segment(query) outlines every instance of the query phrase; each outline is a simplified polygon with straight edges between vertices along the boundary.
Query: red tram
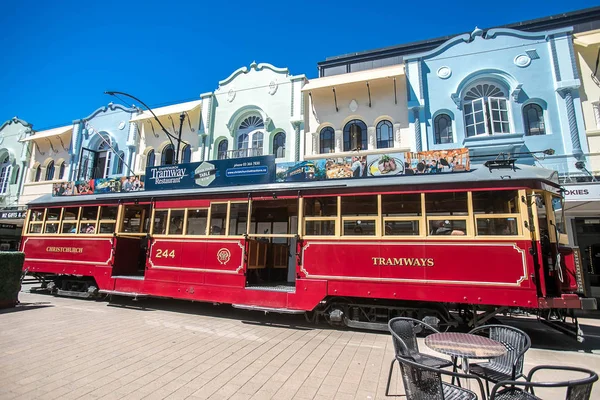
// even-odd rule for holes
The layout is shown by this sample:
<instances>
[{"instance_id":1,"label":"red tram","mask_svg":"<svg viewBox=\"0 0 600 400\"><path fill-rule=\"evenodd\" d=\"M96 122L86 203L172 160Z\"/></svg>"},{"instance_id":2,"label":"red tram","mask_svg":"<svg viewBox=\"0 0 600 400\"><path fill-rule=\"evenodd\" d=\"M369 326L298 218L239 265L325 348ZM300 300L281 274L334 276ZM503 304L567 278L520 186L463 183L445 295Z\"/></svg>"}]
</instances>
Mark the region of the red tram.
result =
<instances>
[{"instance_id":1,"label":"red tram","mask_svg":"<svg viewBox=\"0 0 600 400\"><path fill-rule=\"evenodd\" d=\"M584 297L583 271L574 250L566 246L557 173L529 166L506 169L480 169L452 174L341 180L333 182L297 182L218 188L127 193L58 198L47 196L31 202L21 246L26 256L24 268L43 281L44 286L58 294L86 297L99 293L132 296L152 296L231 304L241 308L284 313L301 313L354 327L378 328L394 315L409 315L448 327L465 321L474 325L510 308L533 309L542 316L570 314L574 309L596 309L595 299Z\"/></svg>"}]
</instances>

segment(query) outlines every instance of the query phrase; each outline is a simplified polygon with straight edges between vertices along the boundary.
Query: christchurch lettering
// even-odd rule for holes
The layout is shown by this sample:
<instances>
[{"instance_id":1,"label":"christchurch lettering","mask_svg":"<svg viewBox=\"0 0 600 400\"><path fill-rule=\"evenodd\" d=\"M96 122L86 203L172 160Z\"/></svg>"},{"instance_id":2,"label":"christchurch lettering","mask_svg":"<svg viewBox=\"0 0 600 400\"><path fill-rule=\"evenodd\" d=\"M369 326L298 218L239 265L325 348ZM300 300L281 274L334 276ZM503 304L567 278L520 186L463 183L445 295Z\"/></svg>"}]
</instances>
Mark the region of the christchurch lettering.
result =
<instances>
[{"instance_id":1,"label":"christchurch lettering","mask_svg":"<svg viewBox=\"0 0 600 400\"><path fill-rule=\"evenodd\" d=\"M74 253L76 254L83 253L83 248L67 247L56 247L50 246L46 248L47 253L48 252L55 253Z\"/></svg>"},{"instance_id":2,"label":"christchurch lettering","mask_svg":"<svg viewBox=\"0 0 600 400\"><path fill-rule=\"evenodd\" d=\"M390 258L376 257L372 257L373 265L378 266L403 266L426 267L434 267L434 258Z\"/></svg>"}]
</instances>

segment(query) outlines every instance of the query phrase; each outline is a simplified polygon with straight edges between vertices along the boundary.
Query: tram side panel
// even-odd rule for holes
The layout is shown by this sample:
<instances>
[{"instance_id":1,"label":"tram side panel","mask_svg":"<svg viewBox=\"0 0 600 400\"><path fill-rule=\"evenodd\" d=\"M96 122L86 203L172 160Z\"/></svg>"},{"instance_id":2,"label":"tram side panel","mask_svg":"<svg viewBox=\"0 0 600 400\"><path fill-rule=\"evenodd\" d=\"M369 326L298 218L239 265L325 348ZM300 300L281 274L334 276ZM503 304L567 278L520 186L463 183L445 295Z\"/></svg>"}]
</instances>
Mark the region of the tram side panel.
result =
<instances>
[{"instance_id":1,"label":"tram side panel","mask_svg":"<svg viewBox=\"0 0 600 400\"><path fill-rule=\"evenodd\" d=\"M531 278L533 261L529 251L531 241L501 242L406 242L314 241L306 240L303 247L303 263L301 271L304 279L327 280L328 296L338 296L478 304L529 307L537 307L537 298L535 285Z\"/></svg>"},{"instance_id":2,"label":"tram side panel","mask_svg":"<svg viewBox=\"0 0 600 400\"><path fill-rule=\"evenodd\" d=\"M88 238L62 237L44 237L30 236L24 238L22 244L22 251L26 254L24 268L31 273L49 273L54 274L87 276L94 277L100 290L113 290L113 281L111 277L112 267L113 237L92 237Z\"/></svg>"}]
</instances>

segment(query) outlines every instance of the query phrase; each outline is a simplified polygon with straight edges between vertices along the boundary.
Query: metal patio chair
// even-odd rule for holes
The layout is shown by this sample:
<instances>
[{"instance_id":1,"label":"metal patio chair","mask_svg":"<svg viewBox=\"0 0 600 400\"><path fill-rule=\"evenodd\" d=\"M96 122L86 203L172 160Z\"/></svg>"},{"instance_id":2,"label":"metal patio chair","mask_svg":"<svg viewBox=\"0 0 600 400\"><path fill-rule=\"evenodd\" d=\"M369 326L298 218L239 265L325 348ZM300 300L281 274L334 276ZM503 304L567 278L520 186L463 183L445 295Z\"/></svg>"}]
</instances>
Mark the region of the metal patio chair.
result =
<instances>
[{"instance_id":1,"label":"metal patio chair","mask_svg":"<svg viewBox=\"0 0 600 400\"><path fill-rule=\"evenodd\" d=\"M541 365L533 368L526 377L526 381L503 381L494 385L491 393L490 400L539 400L540 398L534 395L534 388L550 388L563 387L567 388L565 400L586 400L590 399L593 385L598 379L598 374L588 369L573 367L569 367L545 365ZM533 375L540 370L573 371L582 373L589 376L580 379L557 382L532 382Z\"/></svg>"},{"instance_id":2,"label":"metal patio chair","mask_svg":"<svg viewBox=\"0 0 600 400\"><path fill-rule=\"evenodd\" d=\"M459 387L442 381L442 375L447 375L457 379L459 378L470 379L477 381L480 391L484 396L484 389L482 381L479 377L472 375L445 370L420 364L408 359L409 358L397 357L399 363L407 400L475 400L479 399L476 393L470 390Z\"/></svg>"},{"instance_id":3,"label":"metal patio chair","mask_svg":"<svg viewBox=\"0 0 600 400\"><path fill-rule=\"evenodd\" d=\"M526 352L531 346L531 341L528 335L521 330L510 326L500 325L485 325L472 330L468 333L475 334L483 334L487 333L488 337L503 344L507 350L507 354L503 356L490 359L488 362L470 364L469 372L486 380L486 392L488 396L490 395L489 386L490 381L494 383L510 380L514 381L524 376L523 372L524 356Z\"/></svg>"},{"instance_id":4,"label":"metal patio chair","mask_svg":"<svg viewBox=\"0 0 600 400\"><path fill-rule=\"evenodd\" d=\"M392 319L388 323L388 328L392 336L395 352L395 358L391 361L386 389L386 396L389 396L389 391L394 364L401 357L408 358L420 364L435 368L443 368L453 366L454 362L444 359L420 353L419 350L416 335L424 329L436 333L440 332L425 322L416 319L405 317L397 317Z\"/></svg>"}]
</instances>

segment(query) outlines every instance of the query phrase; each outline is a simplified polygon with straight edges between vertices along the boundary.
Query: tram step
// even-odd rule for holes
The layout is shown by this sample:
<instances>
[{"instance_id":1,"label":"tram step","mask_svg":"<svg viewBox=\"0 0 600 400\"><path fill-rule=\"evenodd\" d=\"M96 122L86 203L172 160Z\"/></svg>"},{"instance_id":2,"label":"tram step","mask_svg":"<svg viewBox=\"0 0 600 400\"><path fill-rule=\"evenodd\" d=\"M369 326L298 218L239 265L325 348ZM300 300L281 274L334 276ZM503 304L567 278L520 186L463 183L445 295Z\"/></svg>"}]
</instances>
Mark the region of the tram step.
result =
<instances>
[{"instance_id":1,"label":"tram step","mask_svg":"<svg viewBox=\"0 0 600 400\"><path fill-rule=\"evenodd\" d=\"M353 328L370 330L383 331L388 331L388 325L383 323L377 323L357 321L352 320L345 318L345 323L347 327Z\"/></svg>"},{"instance_id":2,"label":"tram step","mask_svg":"<svg viewBox=\"0 0 600 400\"><path fill-rule=\"evenodd\" d=\"M94 297L94 294L89 292L70 291L66 290L62 290L58 289L56 293L57 296L68 297L86 298L90 298Z\"/></svg>"},{"instance_id":3,"label":"tram step","mask_svg":"<svg viewBox=\"0 0 600 400\"><path fill-rule=\"evenodd\" d=\"M231 304L235 308L254 311L270 312L274 313L287 314L303 314L306 312L302 310L298 310L283 308L275 308L259 306L248 305L238 304Z\"/></svg>"},{"instance_id":4,"label":"tram step","mask_svg":"<svg viewBox=\"0 0 600 400\"><path fill-rule=\"evenodd\" d=\"M126 296L126 297L143 298L148 296L145 294L138 293L126 292L111 290L99 290L99 293L111 295Z\"/></svg>"}]
</instances>

